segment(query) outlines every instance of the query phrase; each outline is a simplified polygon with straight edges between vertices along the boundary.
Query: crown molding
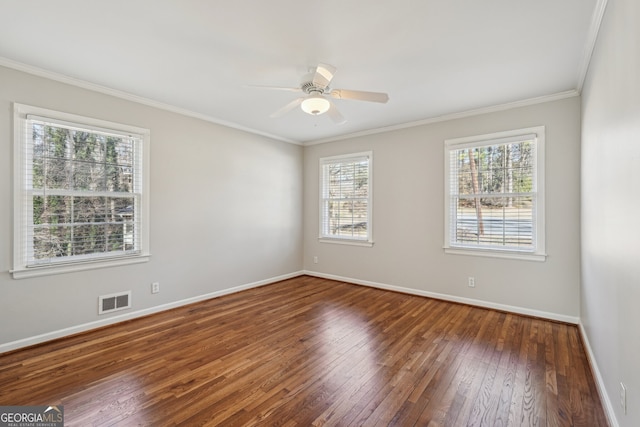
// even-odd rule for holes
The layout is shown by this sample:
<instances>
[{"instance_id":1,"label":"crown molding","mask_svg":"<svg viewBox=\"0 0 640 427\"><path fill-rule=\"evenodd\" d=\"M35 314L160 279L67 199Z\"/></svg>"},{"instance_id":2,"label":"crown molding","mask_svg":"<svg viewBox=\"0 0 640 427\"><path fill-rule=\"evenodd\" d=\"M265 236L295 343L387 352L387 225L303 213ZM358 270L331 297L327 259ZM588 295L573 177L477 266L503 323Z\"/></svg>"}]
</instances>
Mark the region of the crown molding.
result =
<instances>
[{"instance_id":1,"label":"crown molding","mask_svg":"<svg viewBox=\"0 0 640 427\"><path fill-rule=\"evenodd\" d=\"M317 140L304 143L303 146L308 146L338 141L403 129L469 117L496 112L522 107L560 100L579 96L580 92L576 90L570 90L553 94L502 104L464 111L411 122L368 130L335 137Z\"/></svg>"},{"instance_id":2,"label":"crown molding","mask_svg":"<svg viewBox=\"0 0 640 427\"><path fill-rule=\"evenodd\" d=\"M0 57L0 66L2 66L36 76L115 97L140 104L182 115L257 135L263 136L272 139L297 145L302 145L300 142L284 138L280 136L267 133L243 126L236 123L222 120L206 115L151 99L129 93L93 83L30 65L18 62L4 57Z\"/></svg>"},{"instance_id":3,"label":"crown molding","mask_svg":"<svg viewBox=\"0 0 640 427\"><path fill-rule=\"evenodd\" d=\"M577 91L581 94L595 48L599 32L606 9L609 0L597 0L596 6L593 13L590 27L585 44L582 63L579 72L578 78Z\"/></svg>"},{"instance_id":4,"label":"crown molding","mask_svg":"<svg viewBox=\"0 0 640 427\"><path fill-rule=\"evenodd\" d=\"M332 137L305 142L293 140L253 129L235 123L222 120L203 114L97 84L8 59L0 56L0 65L5 67L66 84L100 93L148 106L186 116L257 135L299 146L309 146L366 136L463 118L548 102L569 98L580 95L580 90L571 90L543 96L502 104L448 114L431 118ZM598 10L594 15L589 45L591 46L586 64L583 68L581 86L584 80L599 27L608 0L598 0Z\"/></svg>"}]
</instances>

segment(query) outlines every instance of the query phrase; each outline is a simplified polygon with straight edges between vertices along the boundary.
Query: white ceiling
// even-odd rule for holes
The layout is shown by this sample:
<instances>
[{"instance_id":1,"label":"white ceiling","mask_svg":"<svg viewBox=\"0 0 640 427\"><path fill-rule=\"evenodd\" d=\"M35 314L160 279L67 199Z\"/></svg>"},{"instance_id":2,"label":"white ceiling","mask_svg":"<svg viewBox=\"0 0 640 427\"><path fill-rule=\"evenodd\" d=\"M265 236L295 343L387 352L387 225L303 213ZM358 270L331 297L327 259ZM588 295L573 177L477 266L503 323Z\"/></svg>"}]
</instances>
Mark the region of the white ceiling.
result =
<instances>
[{"instance_id":1,"label":"white ceiling","mask_svg":"<svg viewBox=\"0 0 640 427\"><path fill-rule=\"evenodd\" d=\"M298 143L324 140L497 105L580 90L597 30L597 12L603 0L329 0L120 0L98 1L76 0L0 0L0 65L20 64L126 93L185 110L217 122ZM297 109L276 120L268 116L297 97L298 93L251 88L246 85L299 86L307 72L321 61L338 67L330 87L389 93L388 104L333 100L348 122L336 126L327 115L311 116Z\"/></svg>"}]
</instances>

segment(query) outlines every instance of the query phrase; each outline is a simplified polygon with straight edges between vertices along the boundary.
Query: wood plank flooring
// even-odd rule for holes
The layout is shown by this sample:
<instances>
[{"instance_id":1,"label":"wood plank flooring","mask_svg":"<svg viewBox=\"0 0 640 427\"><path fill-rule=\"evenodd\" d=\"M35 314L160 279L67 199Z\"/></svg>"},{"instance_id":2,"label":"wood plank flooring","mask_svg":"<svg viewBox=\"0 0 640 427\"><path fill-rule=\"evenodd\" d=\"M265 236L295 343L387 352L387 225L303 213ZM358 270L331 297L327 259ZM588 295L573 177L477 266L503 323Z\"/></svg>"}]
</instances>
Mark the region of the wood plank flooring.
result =
<instances>
[{"instance_id":1,"label":"wood plank flooring","mask_svg":"<svg viewBox=\"0 0 640 427\"><path fill-rule=\"evenodd\" d=\"M25 349L0 355L0 405L64 405L66 426L386 426L607 426L606 420L576 326L304 276L195 304Z\"/></svg>"}]
</instances>

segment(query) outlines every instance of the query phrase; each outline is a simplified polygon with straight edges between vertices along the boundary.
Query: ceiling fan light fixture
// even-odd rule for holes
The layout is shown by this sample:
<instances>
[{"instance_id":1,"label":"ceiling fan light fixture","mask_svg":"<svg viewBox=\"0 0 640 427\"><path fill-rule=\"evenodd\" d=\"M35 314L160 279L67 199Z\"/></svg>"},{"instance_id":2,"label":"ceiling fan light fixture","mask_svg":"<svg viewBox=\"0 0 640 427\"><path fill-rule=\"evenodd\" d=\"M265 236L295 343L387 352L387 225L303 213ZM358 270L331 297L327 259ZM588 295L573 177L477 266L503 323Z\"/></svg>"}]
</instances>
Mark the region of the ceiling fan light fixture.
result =
<instances>
[{"instance_id":1,"label":"ceiling fan light fixture","mask_svg":"<svg viewBox=\"0 0 640 427\"><path fill-rule=\"evenodd\" d=\"M302 101L301 105L301 109L305 112L312 115L320 115L328 111L330 107L330 102L322 96L315 95L307 98Z\"/></svg>"}]
</instances>

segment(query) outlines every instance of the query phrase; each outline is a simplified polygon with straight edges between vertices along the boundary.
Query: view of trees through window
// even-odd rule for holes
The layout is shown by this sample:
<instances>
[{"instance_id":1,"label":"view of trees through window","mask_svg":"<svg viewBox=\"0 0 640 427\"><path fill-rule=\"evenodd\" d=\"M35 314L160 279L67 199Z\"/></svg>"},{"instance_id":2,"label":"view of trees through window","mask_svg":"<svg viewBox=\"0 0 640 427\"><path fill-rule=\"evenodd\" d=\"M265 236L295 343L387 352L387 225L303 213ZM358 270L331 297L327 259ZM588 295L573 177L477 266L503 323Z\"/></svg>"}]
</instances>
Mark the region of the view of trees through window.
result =
<instances>
[{"instance_id":1,"label":"view of trees through window","mask_svg":"<svg viewBox=\"0 0 640 427\"><path fill-rule=\"evenodd\" d=\"M324 214L323 235L331 237L337 237L357 239L366 239L368 235L368 203L369 181L369 158L359 158L354 160L330 162L324 165L324 191L323 204Z\"/></svg>"},{"instance_id":2,"label":"view of trees through window","mask_svg":"<svg viewBox=\"0 0 640 427\"><path fill-rule=\"evenodd\" d=\"M534 191L534 170L535 146L532 140L512 143L460 149L451 151L450 157L452 173L456 178L451 180L452 203L455 203L456 227L454 240L459 244L485 246L498 246L525 249L533 247Z\"/></svg>"},{"instance_id":3,"label":"view of trees through window","mask_svg":"<svg viewBox=\"0 0 640 427\"><path fill-rule=\"evenodd\" d=\"M64 126L37 121L31 121L31 146L31 176L33 224L31 231L33 245L31 263L45 262L54 259L131 251L135 250L136 193L134 192L135 138Z\"/></svg>"}]
</instances>

